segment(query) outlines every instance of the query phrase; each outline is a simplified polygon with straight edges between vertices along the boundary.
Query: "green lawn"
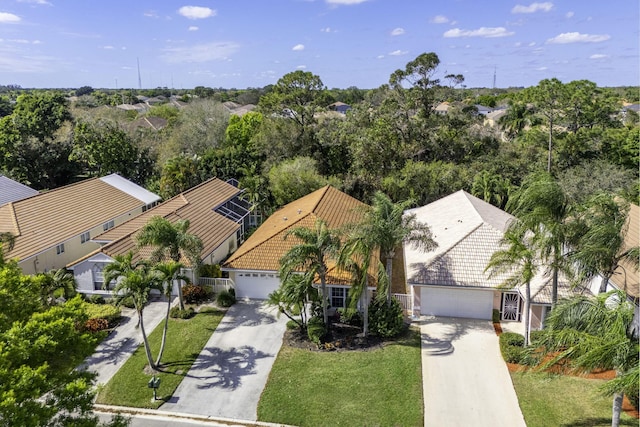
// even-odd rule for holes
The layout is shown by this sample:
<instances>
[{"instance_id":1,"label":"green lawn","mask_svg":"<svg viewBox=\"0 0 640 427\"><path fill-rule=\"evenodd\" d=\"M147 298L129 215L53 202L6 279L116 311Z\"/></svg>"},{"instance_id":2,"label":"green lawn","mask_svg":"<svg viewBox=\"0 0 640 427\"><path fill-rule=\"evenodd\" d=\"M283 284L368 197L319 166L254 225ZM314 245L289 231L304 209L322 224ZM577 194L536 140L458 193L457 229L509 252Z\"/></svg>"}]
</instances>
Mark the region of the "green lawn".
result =
<instances>
[{"instance_id":1,"label":"green lawn","mask_svg":"<svg viewBox=\"0 0 640 427\"><path fill-rule=\"evenodd\" d=\"M610 426L612 398L600 395L597 389L604 381L569 376L553 375L544 373L516 372L511 375L521 408L528 427L589 426ZM621 420L621 426L638 426L638 421L623 413Z\"/></svg>"},{"instance_id":2,"label":"green lawn","mask_svg":"<svg viewBox=\"0 0 640 427\"><path fill-rule=\"evenodd\" d=\"M190 320L170 320L167 336L167 342L162 361L164 366L159 374L161 382L158 392L158 399L169 399L188 371L224 315L223 311L200 312ZM152 390L147 387L148 382L152 377L144 373L144 367L148 364L142 344L116 374L98 393L97 402L103 404L150 408L157 408L162 404L163 400L152 402ZM149 338L153 355L156 356L160 345L163 322L152 333Z\"/></svg>"},{"instance_id":3,"label":"green lawn","mask_svg":"<svg viewBox=\"0 0 640 427\"><path fill-rule=\"evenodd\" d=\"M371 351L317 352L292 348L284 345L277 358L258 406L258 420L304 426L423 426L423 406L421 368L420 334L412 330L405 338Z\"/></svg>"}]
</instances>

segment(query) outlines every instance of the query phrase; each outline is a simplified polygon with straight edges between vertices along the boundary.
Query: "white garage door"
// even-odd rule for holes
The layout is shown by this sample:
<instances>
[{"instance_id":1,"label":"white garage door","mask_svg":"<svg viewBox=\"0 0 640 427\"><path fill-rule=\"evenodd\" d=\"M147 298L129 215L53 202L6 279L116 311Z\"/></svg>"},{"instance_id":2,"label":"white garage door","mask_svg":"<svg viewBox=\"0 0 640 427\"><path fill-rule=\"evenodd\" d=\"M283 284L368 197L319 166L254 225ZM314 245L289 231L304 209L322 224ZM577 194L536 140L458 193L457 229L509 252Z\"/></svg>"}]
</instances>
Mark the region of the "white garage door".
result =
<instances>
[{"instance_id":1,"label":"white garage door","mask_svg":"<svg viewBox=\"0 0 640 427\"><path fill-rule=\"evenodd\" d=\"M493 291L428 287L421 287L421 314L430 315L456 317L480 319L491 319L493 306Z\"/></svg>"},{"instance_id":2,"label":"white garage door","mask_svg":"<svg viewBox=\"0 0 640 427\"><path fill-rule=\"evenodd\" d=\"M280 284L280 280L275 273L236 273L234 279L236 295L237 298L262 299L267 299L269 294L278 288Z\"/></svg>"}]
</instances>

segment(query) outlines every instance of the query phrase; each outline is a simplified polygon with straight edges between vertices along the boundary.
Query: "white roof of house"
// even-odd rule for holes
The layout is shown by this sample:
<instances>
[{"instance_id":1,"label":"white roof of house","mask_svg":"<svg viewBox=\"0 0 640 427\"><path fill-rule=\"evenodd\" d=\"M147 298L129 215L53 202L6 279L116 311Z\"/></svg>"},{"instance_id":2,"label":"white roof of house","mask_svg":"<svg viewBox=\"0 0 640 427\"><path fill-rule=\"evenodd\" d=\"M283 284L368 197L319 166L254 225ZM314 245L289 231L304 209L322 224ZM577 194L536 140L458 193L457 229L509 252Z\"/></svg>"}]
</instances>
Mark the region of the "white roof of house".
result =
<instances>
[{"instance_id":1,"label":"white roof of house","mask_svg":"<svg viewBox=\"0 0 640 427\"><path fill-rule=\"evenodd\" d=\"M20 200L39 194L39 192L23 184L13 180L3 175L0 175L0 205L2 205L11 202Z\"/></svg>"},{"instance_id":2,"label":"white roof of house","mask_svg":"<svg viewBox=\"0 0 640 427\"><path fill-rule=\"evenodd\" d=\"M157 195L130 181L114 173L98 179L141 201L146 204L149 204L160 201L161 198Z\"/></svg>"},{"instance_id":3,"label":"white roof of house","mask_svg":"<svg viewBox=\"0 0 640 427\"><path fill-rule=\"evenodd\" d=\"M496 288L505 282L509 274L497 274L492 277L485 270L493 253L501 247L501 239L514 217L506 212L462 190L424 206L406 211L415 214L418 221L425 223L431 228L434 240L438 243L438 247L430 252L424 252L407 244L404 249L407 284L412 285L431 285L473 288ZM532 302L540 304L551 304L551 279L545 268L541 268L531 283ZM561 279L559 285L559 298L568 296L572 293L566 280ZM524 285L519 290L524 296Z\"/></svg>"}]
</instances>

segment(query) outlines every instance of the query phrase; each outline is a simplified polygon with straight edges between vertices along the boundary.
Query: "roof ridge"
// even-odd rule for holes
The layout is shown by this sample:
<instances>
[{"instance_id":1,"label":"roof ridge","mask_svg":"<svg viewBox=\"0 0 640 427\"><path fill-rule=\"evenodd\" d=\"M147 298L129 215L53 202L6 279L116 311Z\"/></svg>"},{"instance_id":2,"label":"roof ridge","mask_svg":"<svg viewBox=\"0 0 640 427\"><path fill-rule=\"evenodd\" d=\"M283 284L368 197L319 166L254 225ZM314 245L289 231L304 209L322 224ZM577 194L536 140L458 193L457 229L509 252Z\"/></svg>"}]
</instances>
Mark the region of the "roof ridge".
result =
<instances>
[{"instance_id":1,"label":"roof ridge","mask_svg":"<svg viewBox=\"0 0 640 427\"><path fill-rule=\"evenodd\" d=\"M33 198L40 196L48 195L53 193L62 190L76 186L95 180L99 180L100 177L91 177L80 181L68 184L63 186L48 190L44 191L38 191L38 193L23 199L17 200L11 203L24 202ZM123 190L118 190L121 191Z\"/></svg>"},{"instance_id":2,"label":"roof ridge","mask_svg":"<svg viewBox=\"0 0 640 427\"><path fill-rule=\"evenodd\" d=\"M321 194L318 200L313 207L312 206L311 212L315 212L315 211L320 204L323 199L326 195L328 191L329 188L334 188L330 185L328 184L325 186L315 191L322 190L321 193Z\"/></svg>"}]
</instances>

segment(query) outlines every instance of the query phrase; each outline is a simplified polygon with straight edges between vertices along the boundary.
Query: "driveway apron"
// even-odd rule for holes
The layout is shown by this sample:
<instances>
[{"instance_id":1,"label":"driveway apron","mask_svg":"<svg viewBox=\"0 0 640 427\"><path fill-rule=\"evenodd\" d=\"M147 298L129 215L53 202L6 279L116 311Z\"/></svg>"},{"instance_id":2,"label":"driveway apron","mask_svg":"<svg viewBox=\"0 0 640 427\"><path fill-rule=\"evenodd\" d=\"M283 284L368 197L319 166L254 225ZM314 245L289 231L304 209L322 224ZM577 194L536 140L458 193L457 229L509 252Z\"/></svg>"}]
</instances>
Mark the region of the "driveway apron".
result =
<instances>
[{"instance_id":1,"label":"driveway apron","mask_svg":"<svg viewBox=\"0 0 640 427\"><path fill-rule=\"evenodd\" d=\"M230 308L170 400L161 406L160 410L235 419L257 421L257 406L272 366L280 349L287 321L284 317L277 319L275 310L267 308L261 301L239 302Z\"/></svg>"},{"instance_id":2,"label":"driveway apron","mask_svg":"<svg viewBox=\"0 0 640 427\"><path fill-rule=\"evenodd\" d=\"M80 367L80 369L88 369L97 373L97 384L106 384L115 374L143 341L140 330L137 326L138 320L135 310L123 308L123 318L121 322L97 348L92 356L88 357ZM146 332L148 336L158 324L163 320L166 313L166 301L155 301L148 303L143 312L143 318Z\"/></svg>"},{"instance_id":3,"label":"driveway apron","mask_svg":"<svg viewBox=\"0 0 640 427\"><path fill-rule=\"evenodd\" d=\"M485 320L437 317L430 317L421 319L423 387L425 406L425 417L424 426L429 427L435 426L514 427L526 427L507 368L500 354L498 339L491 323Z\"/></svg>"}]
</instances>

